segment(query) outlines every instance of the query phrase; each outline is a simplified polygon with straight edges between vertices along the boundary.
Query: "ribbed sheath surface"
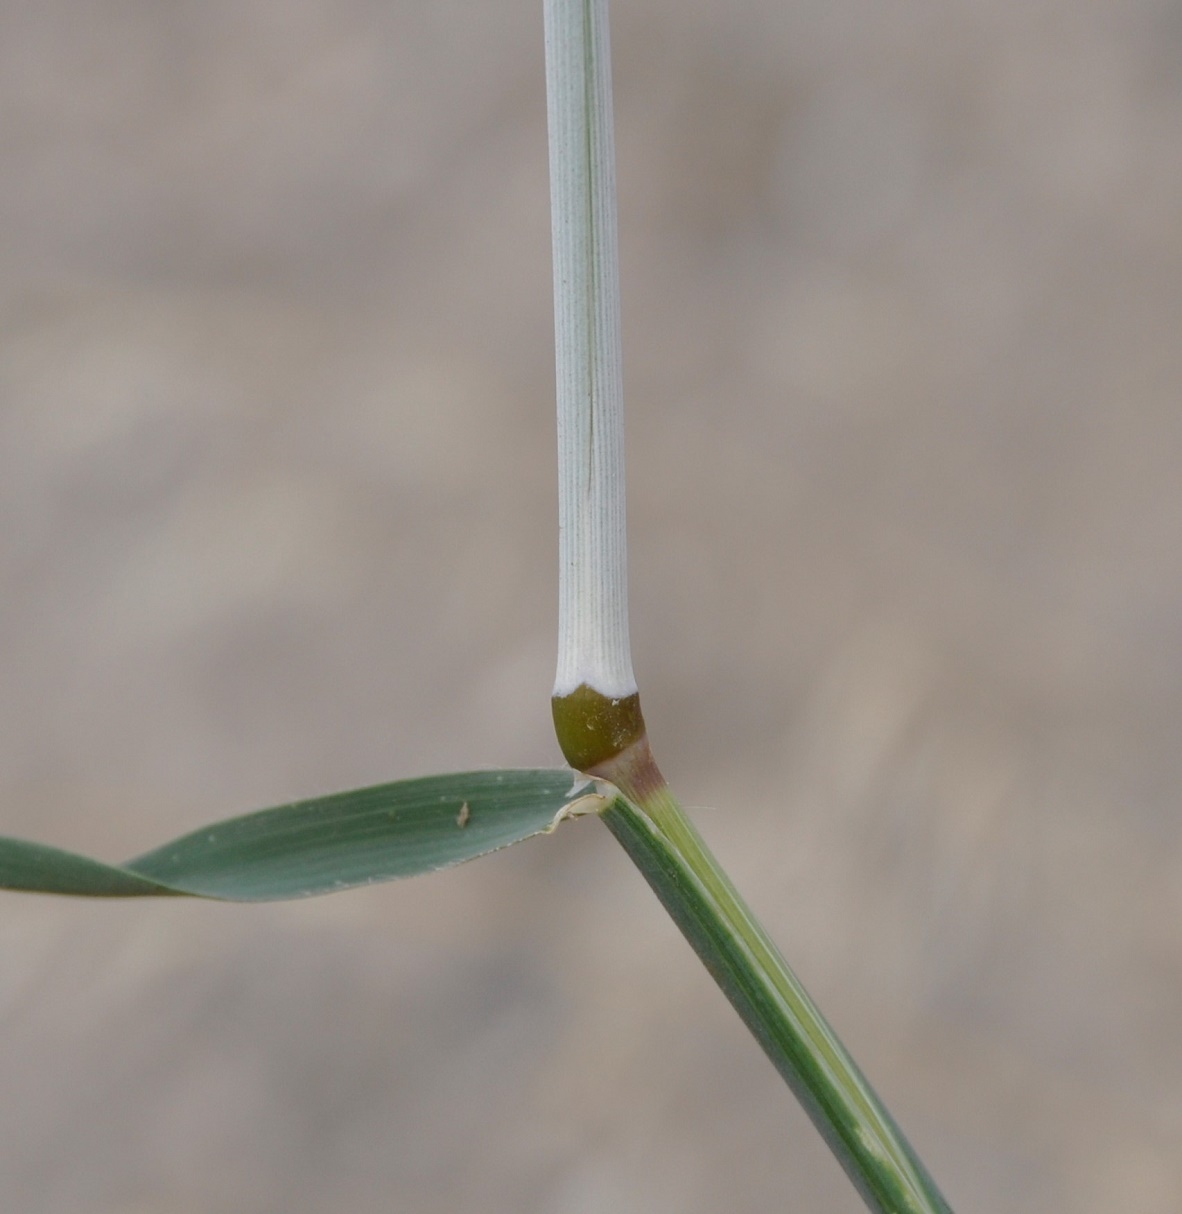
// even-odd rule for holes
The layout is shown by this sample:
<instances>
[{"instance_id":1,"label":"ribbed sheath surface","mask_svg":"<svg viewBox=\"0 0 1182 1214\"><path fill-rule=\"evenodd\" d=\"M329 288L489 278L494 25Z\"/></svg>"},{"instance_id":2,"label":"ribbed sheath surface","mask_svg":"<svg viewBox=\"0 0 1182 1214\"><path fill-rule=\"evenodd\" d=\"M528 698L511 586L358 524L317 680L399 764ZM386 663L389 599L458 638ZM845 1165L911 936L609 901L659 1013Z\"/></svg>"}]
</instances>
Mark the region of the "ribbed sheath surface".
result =
<instances>
[{"instance_id":1,"label":"ribbed sheath surface","mask_svg":"<svg viewBox=\"0 0 1182 1214\"><path fill-rule=\"evenodd\" d=\"M620 697L636 692L628 636L623 429L618 254L607 0L545 0L545 20L554 276L559 467L560 562L559 648L555 695L567 695L583 682L607 696Z\"/></svg>"}]
</instances>

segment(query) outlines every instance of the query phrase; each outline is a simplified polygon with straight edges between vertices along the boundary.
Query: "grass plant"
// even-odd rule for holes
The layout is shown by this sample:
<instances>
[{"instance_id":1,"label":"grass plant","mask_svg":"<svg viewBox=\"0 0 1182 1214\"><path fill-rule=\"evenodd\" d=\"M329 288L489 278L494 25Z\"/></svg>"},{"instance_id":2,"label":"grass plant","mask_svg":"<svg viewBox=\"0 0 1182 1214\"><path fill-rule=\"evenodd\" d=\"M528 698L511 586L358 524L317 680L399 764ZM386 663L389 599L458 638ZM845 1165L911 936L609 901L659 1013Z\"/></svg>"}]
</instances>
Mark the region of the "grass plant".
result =
<instances>
[{"instance_id":1,"label":"grass plant","mask_svg":"<svg viewBox=\"0 0 1182 1214\"><path fill-rule=\"evenodd\" d=\"M95 897L188 896L245 902L297 898L438 869L556 829L565 818L596 813L617 838L811 1117L870 1208L888 1214L939 1214L950 1210L915 1152L711 853L663 778L651 752L631 660L628 623L622 372L610 61L607 0L544 0L553 238L560 506L559 653L552 703L557 738L569 769L469 772L419 778L310 800L216 823L117 866L27 841L0 838L0 888Z\"/></svg>"}]
</instances>

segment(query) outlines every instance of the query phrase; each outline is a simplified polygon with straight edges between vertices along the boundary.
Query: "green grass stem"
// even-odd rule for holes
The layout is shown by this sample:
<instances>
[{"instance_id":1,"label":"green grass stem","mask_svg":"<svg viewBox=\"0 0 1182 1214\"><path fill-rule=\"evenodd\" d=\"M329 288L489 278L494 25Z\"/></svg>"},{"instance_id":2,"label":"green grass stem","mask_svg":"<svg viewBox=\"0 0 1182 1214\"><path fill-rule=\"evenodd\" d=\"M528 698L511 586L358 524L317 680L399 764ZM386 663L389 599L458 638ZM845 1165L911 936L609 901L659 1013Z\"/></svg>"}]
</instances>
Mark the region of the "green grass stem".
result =
<instances>
[{"instance_id":1,"label":"green grass stem","mask_svg":"<svg viewBox=\"0 0 1182 1214\"><path fill-rule=\"evenodd\" d=\"M732 884L666 785L637 802L620 795L601 815L797 1097L870 1208L883 1214L951 1214L951 1210L920 1160L843 1045Z\"/></svg>"}]
</instances>

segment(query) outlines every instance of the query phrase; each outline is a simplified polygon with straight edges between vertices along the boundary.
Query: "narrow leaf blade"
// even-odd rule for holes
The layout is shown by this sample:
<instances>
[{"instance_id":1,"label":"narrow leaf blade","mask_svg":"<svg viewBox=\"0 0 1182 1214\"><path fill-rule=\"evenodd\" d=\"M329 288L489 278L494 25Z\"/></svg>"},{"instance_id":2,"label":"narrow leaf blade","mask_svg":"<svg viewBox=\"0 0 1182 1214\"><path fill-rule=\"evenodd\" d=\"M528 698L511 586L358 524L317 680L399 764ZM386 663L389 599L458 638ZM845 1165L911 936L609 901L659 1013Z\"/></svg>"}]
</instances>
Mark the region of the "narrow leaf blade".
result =
<instances>
[{"instance_id":1,"label":"narrow leaf blade","mask_svg":"<svg viewBox=\"0 0 1182 1214\"><path fill-rule=\"evenodd\" d=\"M121 897L166 895L176 892L120 866L109 865L75 853L24 840L0 837L0 888L17 891L97 897Z\"/></svg>"},{"instance_id":2,"label":"narrow leaf blade","mask_svg":"<svg viewBox=\"0 0 1182 1214\"><path fill-rule=\"evenodd\" d=\"M88 896L138 896L156 894L183 894L233 901L265 901L305 897L434 870L457 864L550 830L561 811L578 795L580 779L569 769L463 772L415 779L311 799L214 823L117 867L27 841L0 838L0 888Z\"/></svg>"}]
</instances>

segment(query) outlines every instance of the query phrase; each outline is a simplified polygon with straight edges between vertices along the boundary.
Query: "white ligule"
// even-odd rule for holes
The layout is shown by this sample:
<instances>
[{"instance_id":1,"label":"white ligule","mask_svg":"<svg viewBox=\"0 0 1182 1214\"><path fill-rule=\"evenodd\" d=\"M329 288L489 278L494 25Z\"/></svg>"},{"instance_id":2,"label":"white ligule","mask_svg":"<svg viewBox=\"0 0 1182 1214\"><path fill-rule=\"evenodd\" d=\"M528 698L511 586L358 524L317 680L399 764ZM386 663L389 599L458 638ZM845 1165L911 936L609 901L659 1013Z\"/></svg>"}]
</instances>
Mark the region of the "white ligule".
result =
<instances>
[{"instance_id":1,"label":"white ligule","mask_svg":"<svg viewBox=\"0 0 1182 1214\"><path fill-rule=\"evenodd\" d=\"M558 663L554 695L566 695L583 683L612 698L635 693L628 629L620 314L614 154L607 0L544 0L554 274L559 468L560 584Z\"/></svg>"}]
</instances>

